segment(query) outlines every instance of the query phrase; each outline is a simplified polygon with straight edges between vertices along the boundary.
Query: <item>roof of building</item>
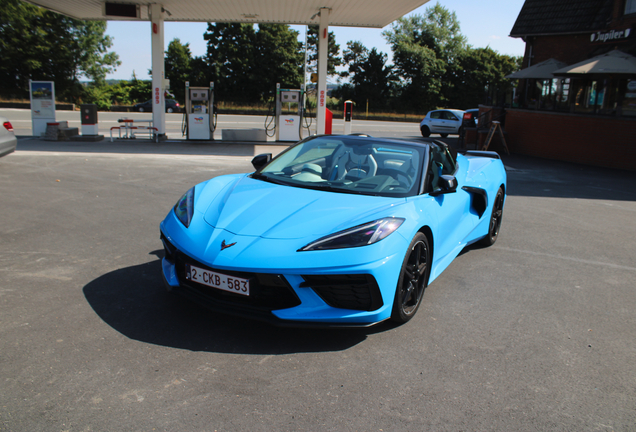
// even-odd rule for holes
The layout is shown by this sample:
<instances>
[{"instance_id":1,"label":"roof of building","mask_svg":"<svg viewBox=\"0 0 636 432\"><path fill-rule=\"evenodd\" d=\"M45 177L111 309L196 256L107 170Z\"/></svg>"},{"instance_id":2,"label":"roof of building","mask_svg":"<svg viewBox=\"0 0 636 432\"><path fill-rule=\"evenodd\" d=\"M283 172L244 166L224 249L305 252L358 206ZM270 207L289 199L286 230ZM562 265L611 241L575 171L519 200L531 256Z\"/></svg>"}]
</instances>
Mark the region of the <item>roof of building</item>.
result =
<instances>
[{"instance_id":1,"label":"roof of building","mask_svg":"<svg viewBox=\"0 0 636 432\"><path fill-rule=\"evenodd\" d=\"M529 35L564 34L583 33L606 28L611 19L614 0L526 0L510 33L511 37L523 37Z\"/></svg>"}]
</instances>

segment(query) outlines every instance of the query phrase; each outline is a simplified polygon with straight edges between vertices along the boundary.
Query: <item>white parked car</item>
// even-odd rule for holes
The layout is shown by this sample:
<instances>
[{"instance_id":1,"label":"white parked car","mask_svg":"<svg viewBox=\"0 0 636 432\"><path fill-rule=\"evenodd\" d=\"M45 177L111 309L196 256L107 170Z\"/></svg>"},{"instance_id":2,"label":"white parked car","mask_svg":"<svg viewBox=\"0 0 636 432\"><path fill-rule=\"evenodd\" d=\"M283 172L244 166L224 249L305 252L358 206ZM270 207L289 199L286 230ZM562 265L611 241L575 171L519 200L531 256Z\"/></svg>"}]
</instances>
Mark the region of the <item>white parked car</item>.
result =
<instances>
[{"instance_id":1,"label":"white parked car","mask_svg":"<svg viewBox=\"0 0 636 432\"><path fill-rule=\"evenodd\" d=\"M462 122L464 111L453 109L443 109L428 112L426 116L420 123L420 129L423 137L427 137L431 134L439 134L444 138L451 134L459 134L459 132Z\"/></svg>"},{"instance_id":2,"label":"white parked car","mask_svg":"<svg viewBox=\"0 0 636 432\"><path fill-rule=\"evenodd\" d=\"M0 157L4 156L16 150L17 140L12 126L8 119L0 116L0 123L3 125L0 128Z\"/></svg>"}]
</instances>

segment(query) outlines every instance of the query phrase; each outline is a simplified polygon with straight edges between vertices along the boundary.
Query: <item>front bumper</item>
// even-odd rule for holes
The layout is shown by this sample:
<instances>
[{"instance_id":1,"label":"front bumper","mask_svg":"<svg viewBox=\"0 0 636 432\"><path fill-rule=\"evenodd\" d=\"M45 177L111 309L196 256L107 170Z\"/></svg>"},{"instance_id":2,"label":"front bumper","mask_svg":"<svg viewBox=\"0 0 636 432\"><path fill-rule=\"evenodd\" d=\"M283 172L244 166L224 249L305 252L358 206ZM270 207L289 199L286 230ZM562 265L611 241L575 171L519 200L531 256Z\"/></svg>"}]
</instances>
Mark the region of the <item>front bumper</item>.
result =
<instances>
[{"instance_id":1,"label":"front bumper","mask_svg":"<svg viewBox=\"0 0 636 432\"><path fill-rule=\"evenodd\" d=\"M276 325L300 327L308 326L331 327L365 327L389 319L403 257L403 253L398 253L360 264L360 248L346 250L345 254L351 254L351 265L342 265L343 251L293 252L303 257L303 264L284 267L280 263L290 263L282 255L277 261L270 256L268 262L279 262L278 266L265 268L247 263L237 257L231 265L217 265L194 257L186 251L188 245L177 245L174 239L163 234L163 224L161 238L164 245L165 256L162 260L162 275L167 288L219 313L268 322ZM252 287L249 297L212 288L185 279L186 264L249 280ZM325 255L339 255L339 260L332 261L338 265L325 266ZM263 251L276 250L263 238L257 247ZM312 254L321 256L318 260L312 259ZM320 262L320 267L312 267L312 263ZM401 235L393 239L401 242Z\"/></svg>"}]
</instances>

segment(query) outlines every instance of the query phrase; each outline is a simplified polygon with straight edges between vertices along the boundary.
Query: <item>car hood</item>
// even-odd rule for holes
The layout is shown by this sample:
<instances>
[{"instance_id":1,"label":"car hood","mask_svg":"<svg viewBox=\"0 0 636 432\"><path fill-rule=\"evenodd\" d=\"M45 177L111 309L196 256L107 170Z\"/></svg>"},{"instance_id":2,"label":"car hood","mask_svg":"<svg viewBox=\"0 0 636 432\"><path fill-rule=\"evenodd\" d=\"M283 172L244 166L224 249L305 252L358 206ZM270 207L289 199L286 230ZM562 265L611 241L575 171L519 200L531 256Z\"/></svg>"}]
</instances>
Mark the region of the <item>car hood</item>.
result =
<instances>
[{"instance_id":1,"label":"car hood","mask_svg":"<svg viewBox=\"0 0 636 432\"><path fill-rule=\"evenodd\" d=\"M208 182L197 203L196 207L204 212L204 220L213 227L225 230L237 235L254 236L273 239L298 239L309 235L322 236L374 220L381 217L393 216L397 210L396 207L406 202L406 198L391 198L328 192L274 184L248 177L241 177L221 188L218 182ZM207 188L217 189L218 193L211 195L215 191Z\"/></svg>"}]
</instances>

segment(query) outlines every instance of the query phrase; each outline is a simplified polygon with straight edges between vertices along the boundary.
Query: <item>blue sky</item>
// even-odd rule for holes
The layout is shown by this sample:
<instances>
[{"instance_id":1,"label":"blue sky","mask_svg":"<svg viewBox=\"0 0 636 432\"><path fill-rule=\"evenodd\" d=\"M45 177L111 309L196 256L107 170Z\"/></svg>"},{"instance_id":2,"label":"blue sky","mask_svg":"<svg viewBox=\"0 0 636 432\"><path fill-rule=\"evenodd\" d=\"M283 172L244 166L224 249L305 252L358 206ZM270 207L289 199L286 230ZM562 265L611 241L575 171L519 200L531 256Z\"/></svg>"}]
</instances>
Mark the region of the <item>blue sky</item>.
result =
<instances>
[{"instance_id":1,"label":"blue sky","mask_svg":"<svg viewBox=\"0 0 636 432\"><path fill-rule=\"evenodd\" d=\"M440 4L450 10L455 12L460 23L462 34L467 37L469 44L475 48L488 46L502 54L522 56L525 45L522 40L508 37L521 8L525 0L492 0L488 1L460 0L439 0ZM115 39L111 50L118 54L122 64L114 73L108 75L108 79L130 79L134 70L138 79L149 79L148 70L151 66L150 22L109 21L106 33ZM202 36L207 28L207 23L181 23L165 22L165 47L175 38L179 38L182 43L189 43L193 57L206 54L206 44ZM329 27L335 33L336 41L342 49L346 47L346 43L351 40L359 40L369 49L375 47L380 51L387 53L391 58L391 51L382 34L382 29L339 27ZM434 0L411 12L415 14L423 14L426 8L435 4ZM300 32L300 39L304 41L305 26L291 26Z\"/></svg>"}]
</instances>

